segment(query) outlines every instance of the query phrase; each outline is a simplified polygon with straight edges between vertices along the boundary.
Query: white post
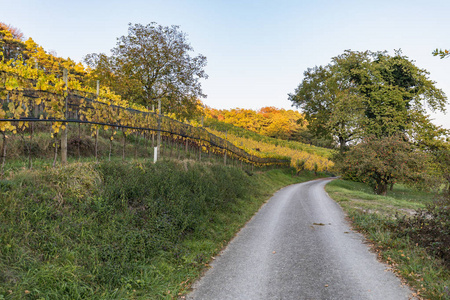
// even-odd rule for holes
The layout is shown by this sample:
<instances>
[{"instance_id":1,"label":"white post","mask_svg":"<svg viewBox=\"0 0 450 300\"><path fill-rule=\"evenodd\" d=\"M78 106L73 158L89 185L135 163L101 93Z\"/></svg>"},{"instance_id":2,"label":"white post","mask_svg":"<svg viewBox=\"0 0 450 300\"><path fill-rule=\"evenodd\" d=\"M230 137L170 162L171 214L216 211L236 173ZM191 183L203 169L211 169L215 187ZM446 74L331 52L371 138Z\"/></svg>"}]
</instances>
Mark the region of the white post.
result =
<instances>
[{"instance_id":1,"label":"white post","mask_svg":"<svg viewBox=\"0 0 450 300\"><path fill-rule=\"evenodd\" d=\"M154 163L158 162L157 161L158 155L158 147L154 147Z\"/></svg>"}]
</instances>

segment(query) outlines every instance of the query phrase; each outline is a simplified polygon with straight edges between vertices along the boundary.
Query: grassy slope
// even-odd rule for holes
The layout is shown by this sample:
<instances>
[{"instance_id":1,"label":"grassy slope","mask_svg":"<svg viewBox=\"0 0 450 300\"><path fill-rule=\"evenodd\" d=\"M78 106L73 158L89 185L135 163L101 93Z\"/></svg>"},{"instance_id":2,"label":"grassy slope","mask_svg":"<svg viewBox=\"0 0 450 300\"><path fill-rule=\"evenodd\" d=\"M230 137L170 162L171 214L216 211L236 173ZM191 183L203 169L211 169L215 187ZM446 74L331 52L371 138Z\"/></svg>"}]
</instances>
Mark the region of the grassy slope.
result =
<instances>
[{"instance_id":1,"label":"grassy slope","mask_svg":"<svg viewBox=\"0 0 450 300\"><path fill-rule=\"evenodd\" d=\"M371 189L365 184L341 180L336 180L329 183L326 187L326 192L341 205L348 215L353 225L359 230L365 233L367 238L374 243L374 249L378 252L381 259L391 265L401 277L407 280L408 284L414 288L420 296L430 299L450 299L450 271L444 267L443 262L429 254L426 250L411 242L407 238L397 236L390 228L395 225L395 215L407 215L412 213L416 210L425 208L426 204L432 201L432 194L423 192L413 191L403 186L396 186L393 191L388 193L387 197L374 195Z\"/></svg>"},{"instance_id":2,"label":"grassy slope","mask_svg":"<svg viewBox=\"0 0 450 300\"><path fill-rule=\"evenodd\" d=\"M186 292L192 282L197 278L208 263L272 194L282 186L311 179L313 175L307 172L302 176L292 176L293 169L256 172L251 176L237 168L206 164L195 164L168 162L148 163L140 161L125 163L74 163L64 167L20 171L8 179L0 181L0 299L119 299L170 299Z\"/></svg>"}]
</instances>

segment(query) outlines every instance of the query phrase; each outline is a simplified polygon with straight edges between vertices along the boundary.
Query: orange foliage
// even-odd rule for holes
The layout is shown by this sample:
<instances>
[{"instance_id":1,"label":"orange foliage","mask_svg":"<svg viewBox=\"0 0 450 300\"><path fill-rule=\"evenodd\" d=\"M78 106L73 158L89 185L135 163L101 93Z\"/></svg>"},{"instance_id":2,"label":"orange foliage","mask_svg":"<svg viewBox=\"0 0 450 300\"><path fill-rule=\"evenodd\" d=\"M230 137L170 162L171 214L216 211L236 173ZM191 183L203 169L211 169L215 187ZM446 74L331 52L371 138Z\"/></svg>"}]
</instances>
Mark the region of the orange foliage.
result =
<instances>
[{"instance_id":1,"label":"orange foliage","mask_svg":"<svg viewBox=\"0 0 450 300\"><path fill-rule=\"evenodd\" d=\"M280 109L273 107L264 107L257 111L249 109L238 108L227 110L224 109L220 110L207 107L206 106L205 111L206 116L215 119L268 136L283 139L293 139L297 132L305 129L306 123L302 114L297 111L291 110Z\"/></svg>"}]
</instances>

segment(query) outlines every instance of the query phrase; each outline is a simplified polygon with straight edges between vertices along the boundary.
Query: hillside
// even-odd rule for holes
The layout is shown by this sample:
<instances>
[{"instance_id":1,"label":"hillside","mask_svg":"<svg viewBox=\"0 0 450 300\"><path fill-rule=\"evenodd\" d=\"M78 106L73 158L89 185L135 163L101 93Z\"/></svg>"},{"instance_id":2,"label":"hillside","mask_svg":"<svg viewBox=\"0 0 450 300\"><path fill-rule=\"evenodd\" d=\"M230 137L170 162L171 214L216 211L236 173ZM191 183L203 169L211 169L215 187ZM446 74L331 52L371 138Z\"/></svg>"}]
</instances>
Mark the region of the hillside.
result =
<instances>
[{"instance_id":1,"label":"hillside","mask_svg":"<svg viewBox=\"0 0 450 300\"><path fill-rule=\"evenodd\" d=\"M204 119L204 125L207 130L216 135L228 140L237 146L243 148L248 152L254 155L265 157L289 157L291 160L291 166L296 168L298 172L304 169L311 170L330 171L334 164L331 160L333 154L332 150L305 144L301 142L278 139L262 135L252 131L210 118Z\"/></svg>"},{"instance_id":2,"label":"hillside","mask_svg":"<svg viewBox=\"0 0 450 300\"><path fill-rule=\"evenodd\" d=\"M235 167L191 162L180 163L167 161L156 163L137 160L133 162L73 163L66 166L36 170L20 170L0 183L0 299L169 299L185 293L189 287L211 260L260 207L274 191L283 186L316 178L310 171L298 176L292 176L293 171L289 169L250 173Z\"/></svg>"}]
</instances>

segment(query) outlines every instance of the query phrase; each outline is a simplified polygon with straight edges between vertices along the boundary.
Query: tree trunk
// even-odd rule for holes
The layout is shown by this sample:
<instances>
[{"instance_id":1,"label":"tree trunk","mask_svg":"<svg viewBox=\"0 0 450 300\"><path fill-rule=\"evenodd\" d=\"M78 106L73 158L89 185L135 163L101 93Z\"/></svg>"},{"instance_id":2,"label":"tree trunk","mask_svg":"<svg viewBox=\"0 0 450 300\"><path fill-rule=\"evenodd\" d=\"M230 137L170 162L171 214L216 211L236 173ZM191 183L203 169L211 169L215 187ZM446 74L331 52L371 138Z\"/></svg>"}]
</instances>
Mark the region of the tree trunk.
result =
<instances>
[{"instance_id":1,"label":"tree trunk","mask_svg":"<svg viewBox=\"0 0 450 300\"><path fill-rule=\"evenodd\" d=\"M385 182L377 182L376 186L375 187L375 193L378 195L383 195L385 196L387 192L388 184Z\"/></svg>"},{"instance_id":2,"label":"tree trunk","mask_svg":"<svg viewBox=\"0 0 450 300\"><path fill-rule=\"evenodd\" d=\"M345 141L343 137L339 137L338 140L339 138L339 145L340 153L343 153L345 149Z\"/></svg>"},{"instance_id":3,"label":"tree trunk","mask_svg":"<svg viewBox=\"0 0 450 300\"><path fill-rule=\"evenodd\" d=\"M54 144L55 151L54 154L54 158L52 166L54 169L56 166L57 157L58 151L57 153L58 148L57 137L55 133Z\"/></svg>"},{"instance_id":4,"label":"tree trunk","mask_svg":"<svg viewBox=\"0 0 450 300\"><path fill-rule=\"evenodd\" d=\"M108 161L111 161L111 157L112 147L112 140L110 136L109 154L108 159Z\"/></svg>"},{"instance_id":5,"label":"tree trunk","mask_svg":"<svg viewBox=\"0 0 450 300\"><path fill-rule=\"evenodd\" d=\"M390 185L390 189L388 190L393 191L393 189L395 182L391 182Z\"/></svg>"}]
</instances>

